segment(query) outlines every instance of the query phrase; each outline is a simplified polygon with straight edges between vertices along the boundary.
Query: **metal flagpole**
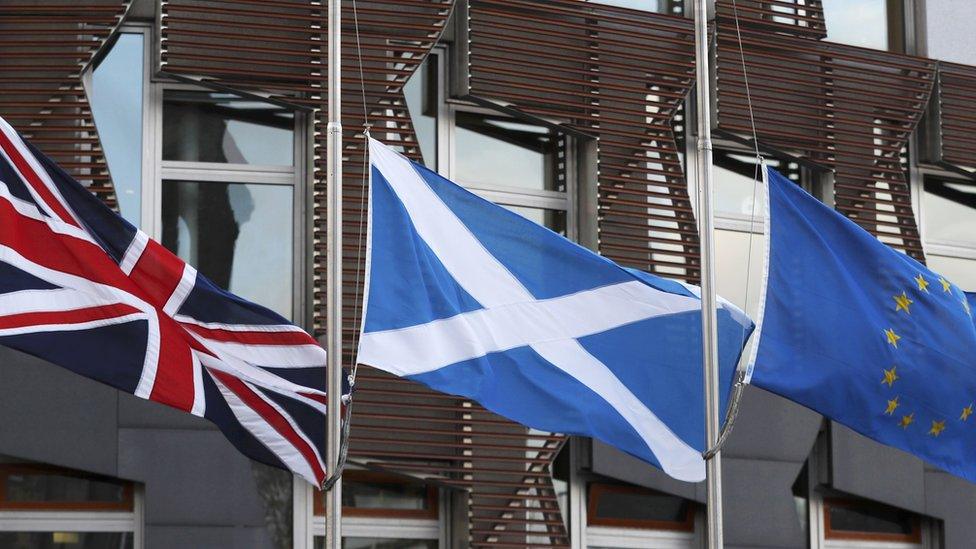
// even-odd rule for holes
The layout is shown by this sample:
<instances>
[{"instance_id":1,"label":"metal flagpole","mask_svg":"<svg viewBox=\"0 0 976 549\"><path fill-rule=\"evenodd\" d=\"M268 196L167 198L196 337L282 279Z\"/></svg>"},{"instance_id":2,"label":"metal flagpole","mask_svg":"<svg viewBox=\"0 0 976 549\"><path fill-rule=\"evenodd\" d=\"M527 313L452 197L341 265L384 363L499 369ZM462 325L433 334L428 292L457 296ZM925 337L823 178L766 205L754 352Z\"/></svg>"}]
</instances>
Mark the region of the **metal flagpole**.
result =
<instances>
[{"instance_id":1,"label":"metal flagpole","mask_svg":"<svg viewBox=\"0 0 976 549\"><path fill-rule=\"evenodd\" d=\"M701 290L704 382L706 422L706 446L711 448L718 442L721 421L720 415L716 301L715 289L712 193L712 146L710 132L709 52L707 18L707 0L695 0L696 60L697 84L697 164L696 177L698 193L698 212L701 254ZM706 462L707 504L707 537L709 549L723 548L722 521L721 465L720 452L716 452Z\"/></svg>"},{"instance_id":2,"label":"metal flagpole","mask_svg":"<svg viewBox=\"0 0 976 549\"><path fill-rule=\"evenodd\" d=\"M336 474L340 452L341 422L342 363L343 350L342 343L342 176L341 75L341 0L328 0L328 73L327 179L327 342L328 397L327 462L330 474ZM326 495L326 549L341 549L341 478Z\"/></svg>"}]
</instances>

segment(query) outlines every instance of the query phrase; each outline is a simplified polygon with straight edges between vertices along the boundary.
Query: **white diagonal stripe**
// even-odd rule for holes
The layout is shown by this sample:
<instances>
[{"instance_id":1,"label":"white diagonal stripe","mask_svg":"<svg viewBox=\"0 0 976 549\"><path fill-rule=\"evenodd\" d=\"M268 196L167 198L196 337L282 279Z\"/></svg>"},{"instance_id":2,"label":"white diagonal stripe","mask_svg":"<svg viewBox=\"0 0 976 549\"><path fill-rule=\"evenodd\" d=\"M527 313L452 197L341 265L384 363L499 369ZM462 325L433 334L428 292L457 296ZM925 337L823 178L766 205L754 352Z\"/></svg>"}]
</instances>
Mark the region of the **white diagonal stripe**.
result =
<instances>
[{"instance_id":1,"label":"white diagonal stripe","mask_svg":"<svg viewBox=\"0 0 976 549\"><path fill-rule=\"evenodd\" d=\"M120 265L121 270L128 276L129 276L143 254L150 241L149 236L141 230L137 230L133 239L126 251Z\"/></svg>"},{"instance_id":2,"label":"white diagonal stripe","mask_svg":"<svg viewBox=\"0 0 976 549\"><path fill-rule=\"evenodd\" d=\"M484 248L482 244L430 188L408 160L375 140L370 139L370 161L383 175L406 209L416 230L459 285L487 309L537 301L512 273ZM555 366L596 392L636 430L667 473L678 480L697 481L704 479L705 467L701 454L678 437L605 366L557 327L544 342L530 344L531 348ZM411 342L414 346L421 347L435 355L443 351L441 347L451 343L425 337ZM486 348L496 344L491 341L501 328L493 326L478 328L479 337L487 338L490 343L480 342ZM360 359L365 363L392 371L400 361L398 357L383 357L393 362L378 363ZM359 346L361 355L373 352L371 342L367 340ZM665 293L647 287L647 292L655 292L652 302ZM527 312L539 312L536 307Z\"/></svg>"},{"instance_id":3,"label":"white diagonal stripe","mask_svg":"<svg viewBox=\"0 0 976 549\"><path fill-rule=\"evenodd\" d=\"M183 268L181 279L165 304L163 310L168 316L173 317L183 304L195 286L196 281L197 271L187 263Z\"/></svg>"},{"instance_id":4,"label":"white diagonal stripe","mask_svg":"<svg viewBox=\"0 0 976 549\"><path fill-rule=\"evenodd\" d=\"M360 363L387 364L392 373L403 376L419 374L490 353L556 340L574 339L607 331L631 323L658 316L700 309L700 302L693 298L656 291L637 280L603 287L551 299L517 303L469 312L448 318L406 328L362 334L363 348L359 356Z\"/></svg>"},{"instance_id":5,"label":"white diagonal stripe","mask_svg":"<svg viewBox=\"0 0 976 549\"><path fill-rule=\"evenodd\" d=\"M204 342L209 350L228 355L234 356L251 364L265 368L306 368L325 367L327 358L325 350L316 344L298 345L294 344L286 345L268 345L230 342L211 339L201 335L198 339Z\"/></svg>"}]
</instances>

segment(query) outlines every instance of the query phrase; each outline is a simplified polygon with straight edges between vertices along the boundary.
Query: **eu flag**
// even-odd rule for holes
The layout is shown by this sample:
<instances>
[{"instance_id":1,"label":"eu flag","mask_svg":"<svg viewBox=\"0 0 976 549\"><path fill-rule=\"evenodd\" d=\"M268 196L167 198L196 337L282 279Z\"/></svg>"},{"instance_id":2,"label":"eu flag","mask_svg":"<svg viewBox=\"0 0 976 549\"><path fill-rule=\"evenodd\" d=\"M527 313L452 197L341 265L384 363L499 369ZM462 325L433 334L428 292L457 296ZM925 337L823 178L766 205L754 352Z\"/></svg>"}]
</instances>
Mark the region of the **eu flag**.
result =
<instances>
[{"instance_id":1,"label":"eu flag","mask_svg":"<svg viewBox=\"0 0 976 549\"><path fill-rule=\"evenodd\" d=\"M815 410L879 442L907 451L940 468L976 482L976 414L976 334L969 297L952 283L915 260L884 245L862 228L823 204L773 170L767 170L769 217L768 279L756 359L751 371L752 383Z\"/></svg>"}]
</instances>

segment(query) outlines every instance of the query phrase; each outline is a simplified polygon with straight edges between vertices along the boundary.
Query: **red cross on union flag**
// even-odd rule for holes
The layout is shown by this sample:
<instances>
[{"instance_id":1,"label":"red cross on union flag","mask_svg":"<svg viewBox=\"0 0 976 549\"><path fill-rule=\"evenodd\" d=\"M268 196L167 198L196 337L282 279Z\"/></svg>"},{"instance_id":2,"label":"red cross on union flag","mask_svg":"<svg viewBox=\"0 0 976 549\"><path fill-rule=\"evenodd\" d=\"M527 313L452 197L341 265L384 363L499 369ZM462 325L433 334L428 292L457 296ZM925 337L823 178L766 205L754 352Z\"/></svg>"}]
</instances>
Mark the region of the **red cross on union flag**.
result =
<instances>
[{"instance_id":1,"label":"red cross on union flag","mask_svg":"<svg viewBox=\"0 0 976 549\"><path fill-rule=\"evenodd\" d=\"M318 486L326 477L324 455L326 400L325 352L308 334L273 312L220 289L173 254L118 216L45 156L26 142L0 117L0 345L17 349L130 393L209 419L218 426L236 447L253 459L295 472Z\"/></svg>"}]
</instances>

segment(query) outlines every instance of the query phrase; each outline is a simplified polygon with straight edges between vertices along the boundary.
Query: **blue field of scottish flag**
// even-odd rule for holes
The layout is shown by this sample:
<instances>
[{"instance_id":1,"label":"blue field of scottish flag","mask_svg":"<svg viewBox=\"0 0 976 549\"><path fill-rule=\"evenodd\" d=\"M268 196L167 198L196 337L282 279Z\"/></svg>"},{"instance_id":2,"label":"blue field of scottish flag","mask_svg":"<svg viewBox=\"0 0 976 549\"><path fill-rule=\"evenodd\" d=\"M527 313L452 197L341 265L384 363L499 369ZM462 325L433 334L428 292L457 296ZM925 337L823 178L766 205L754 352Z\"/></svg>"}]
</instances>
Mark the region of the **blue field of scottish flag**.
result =
<instances>
[{"instance_id":1,"label":"blue field of scottish flag","mask_svg":"<svg viewBox=\"0 0 976 549\"><path fill-rule=\"evenodd\" d=\"M358 361L446 392L475 400L491 411L536 429L595 437L657 466L677 479L703 481L706 469L700 453L705 449L700 303L695 288L622 267L518 215L482 199L371 139L370 236L365 310ZM754 325L737 309L725 303L718 312L723 407L743 345Z\"/></svg>"}]
</instances>

